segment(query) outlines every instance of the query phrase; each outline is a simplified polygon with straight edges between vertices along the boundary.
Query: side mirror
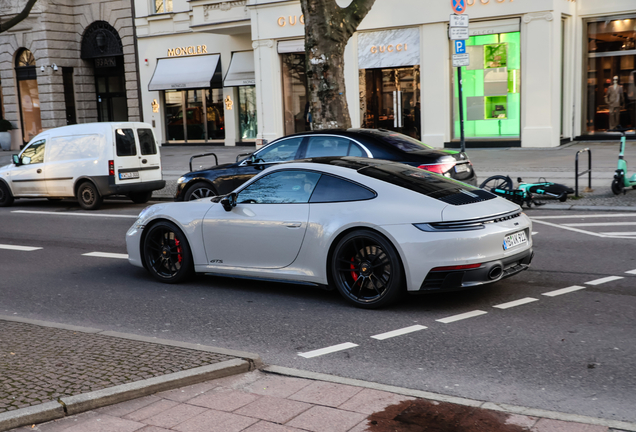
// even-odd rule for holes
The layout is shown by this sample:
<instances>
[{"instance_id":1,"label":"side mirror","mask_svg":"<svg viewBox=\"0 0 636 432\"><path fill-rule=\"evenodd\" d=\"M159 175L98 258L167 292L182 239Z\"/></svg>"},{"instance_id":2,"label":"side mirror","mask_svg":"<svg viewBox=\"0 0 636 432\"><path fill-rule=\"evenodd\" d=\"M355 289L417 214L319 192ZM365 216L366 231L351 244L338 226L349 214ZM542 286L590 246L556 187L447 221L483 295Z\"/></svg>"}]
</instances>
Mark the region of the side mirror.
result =
<instances>
[{"instance_id":1,"label":"side mirror","mask_svg":"<svg viewBox=\"0 0 636 432\"><path fill-rule=\"evenodd\" d=\"M228 212L232 210L236 205L237 194L233 192L228 195L224 197L220 200L220 204L223 206L224 210Z\"/></svg>"},{"instance_id":2,"label":"side mirror","mask_svg":"<svg viewBox=\"0 0 636 432\"><path fill-rule=\"evenodd\" d=\"M21 165L19 157L19 155L15 154L13 154L12 157L13 163L16 165Z\"/></svg>"}]
</instances>

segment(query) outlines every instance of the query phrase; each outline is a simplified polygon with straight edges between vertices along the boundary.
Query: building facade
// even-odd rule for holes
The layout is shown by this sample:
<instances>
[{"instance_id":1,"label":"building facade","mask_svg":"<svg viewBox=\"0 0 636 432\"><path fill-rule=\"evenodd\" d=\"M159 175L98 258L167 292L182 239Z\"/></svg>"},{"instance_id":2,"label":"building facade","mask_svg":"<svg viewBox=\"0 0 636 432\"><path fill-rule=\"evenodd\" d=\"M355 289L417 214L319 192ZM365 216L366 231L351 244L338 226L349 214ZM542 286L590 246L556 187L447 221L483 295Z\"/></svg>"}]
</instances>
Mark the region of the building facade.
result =
<instances>
[{"instance_id":1,"label":"building facade","mask_svg":"<svg viewBox=\"0 0 636 432\"><path fill-rule=\"evenodd\" d=\"M78 1L72 0L51 1L39 0L26 19L8 31L0 34L0 73L3 115L14 126L12 148L17 149L43 130L64 125L100 121L140 121L137 64L131 5L129 0ZM8 0L0 3L0 15L5 16L20 12L24 2Z\"/></svg>"}]
</instances>

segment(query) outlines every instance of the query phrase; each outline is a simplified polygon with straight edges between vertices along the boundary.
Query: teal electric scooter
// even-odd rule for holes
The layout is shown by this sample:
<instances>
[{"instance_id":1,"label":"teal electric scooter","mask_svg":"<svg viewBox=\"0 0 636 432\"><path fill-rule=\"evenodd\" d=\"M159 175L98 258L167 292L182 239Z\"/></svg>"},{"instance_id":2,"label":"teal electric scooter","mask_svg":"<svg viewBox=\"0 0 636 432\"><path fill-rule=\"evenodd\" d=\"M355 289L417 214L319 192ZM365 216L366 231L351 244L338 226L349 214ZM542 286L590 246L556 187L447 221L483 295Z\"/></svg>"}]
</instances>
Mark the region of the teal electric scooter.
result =
<instances>
[{"instance_id":1,"label":"teal electric scooter","mask_svg":"<svg viewBox=\"0 0 636 432\"><path fill-rule=\"evenodd\" d=\"M628 177L627 170L627 163L624 157L626 138L626 133L627 129L619 127L613 130L621 133L620 145L620 149L617 168L614 175L614 180L612 181L611 188L612 192L616 195L621 193L626 194L626 188L636 188L636 174L634 174L630 177Z\"/></svg>"}]
</instances>

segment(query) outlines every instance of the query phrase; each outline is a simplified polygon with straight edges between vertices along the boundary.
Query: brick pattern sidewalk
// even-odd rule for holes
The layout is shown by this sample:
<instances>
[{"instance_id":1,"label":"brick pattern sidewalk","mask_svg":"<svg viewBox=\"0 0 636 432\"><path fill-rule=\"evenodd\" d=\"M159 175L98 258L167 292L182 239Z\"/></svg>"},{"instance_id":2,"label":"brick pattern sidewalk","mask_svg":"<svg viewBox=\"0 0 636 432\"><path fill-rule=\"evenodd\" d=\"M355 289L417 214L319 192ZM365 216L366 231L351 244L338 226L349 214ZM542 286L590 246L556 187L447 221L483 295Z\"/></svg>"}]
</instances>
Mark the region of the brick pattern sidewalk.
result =
<instances>
[{"instance_id":1,"label":"brick pattern sidewalk","mask_svg":"<svg viewBox=\"0 0 636 432\"><path fill-rule=\"evenodd\" d=\"M91 334L16 322L0 321L0 413L56 400L62 396L71 396L119 385L229 360L233 357L212 353L130 340L95 334Z\"/></svg>"}]
</instances>

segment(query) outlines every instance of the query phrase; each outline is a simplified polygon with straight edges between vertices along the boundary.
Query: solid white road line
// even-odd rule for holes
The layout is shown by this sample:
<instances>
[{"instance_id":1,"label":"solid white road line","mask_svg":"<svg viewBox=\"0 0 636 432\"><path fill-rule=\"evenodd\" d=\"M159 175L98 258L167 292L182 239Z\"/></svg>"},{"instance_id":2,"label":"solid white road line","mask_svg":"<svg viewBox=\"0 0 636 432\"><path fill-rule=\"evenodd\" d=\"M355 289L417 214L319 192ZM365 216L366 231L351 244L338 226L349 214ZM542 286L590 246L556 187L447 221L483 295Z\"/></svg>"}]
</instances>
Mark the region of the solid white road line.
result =
<instances>
[{"instance_id":1,"label":"solid white road line","mask_svg":"<svg viewBox=\"0 0 636 432\"><path fill-rule=\"evenodd\" d=\"M108 258L128 259L128 255L126 254L111 253L99 252L92 252L90 253L86 253L81 255L84 256L99 257Z\"/></svg>"},{"instance_id":2,"label":"solid white road line","mask_svg":"<svg viewBox=\"0 0 636 432\"><path fill-rule=\"evenodd\" d=\"M628 214L600 214L584 215L580 214L574 215L545 216L534 216L530 219L565 219L588 218L607 218L630 217L636 217L636 213L630 213Z\"/></svg>"},{"instance_id":3,"label":"solid white road line","mask_svg":"<svg viewBox=\"0 0 636 432\"><path fill-rule=\"evenodd\" d=\"M33 251L38 250L43 248L41 247L34 247L24 246L12 245L0 244L0 249L12 250L21 251Z\"/></svg>"},{"instance_id":4,"label":"solid white road line","mask_svg":"<svg viewBox=\"0 0 636 432\"><path fill-rule=\"evenodd\" d=\"M435 320L438 322L445 323L445 324L457 321L474 317L482 315L487 314L487 312L479 310L474 311L452 316L446 318Z\"/></svg>"},{"instance_id":5,"label":"solid white road line","mask_svg":"<svg viewBox=\"0 0 636 432\"><path fill-rule=\"evenodd\" d=\"M372 336L370 337L379 340L383 340L394 337L410 333L421 330L427 329L427 327L420 325L416 325L408 327L388 332Z\"/></svg>"},{"instance_id":6,"label":"solid white road line","mask_svg":"<svg viewBox=\"0 0 636 432\"><path fill-rule=\"evenodd\" d=\"M605 223L575 223L563 224L564 226L573 227L596 227L619 226L632 226L636 225L636 222L609 222Z\"/></svg>"},{"instance_id":7,"label":"solid white road line","mask_svg":"<svg viewBox=\"0 0 636 432\"><path fill-rule=\"evenodd\" d=\"M34 214L52 215L73 216L101 217L112 218L132 218L137 219L139 215L123 215L100 213L90 213L68 212L62 212L40 211L16 210L11 213Z\"/></svg>"},{"instance_id":8,"label":"solid white road line","mask_svg":"<svg viewBox=\"0 0 636 432\"><path fill-rule=\"evenodd\" d=\"M636 236L636 232L602 232L601 234L609 236L616 236L620 235L631 236Z\"/></svg>"},{"instance_id":9,"label":"solid white road line","mask_svg":"<svg viewBox=\"0 0 636 432\"><path fill-rule=\"evenodd\" d=\"M505 309L537 301L539 299L527 297L522 299L505 303L493 306L494 308Z\"/></svg>"},{"instance_id":10,"label":"solid white road line","mask_svg":"<svg viewBox=\"0 0 636 432\"><path fill-rule=\"evenodd\" d=\"M627 271L624 273L631 274L636 274L636 269L634 270Z\"/></svg>"},{"instance_id":11,"label":"solid white road line","mask_svg":"<svg viewBox=\"0 0 636 432\"><path fill-rule=\"evenodd\" d=\"M331 353L344 350L351 348L357 347L358 345L349 342L341 344L332 346L304 353L298 353L299 356L306 358L311 358Z\"/></svg>"},{"instance_id":12,"label":"solid white road line","mask_svg":"<svg viewBox=\"0 0 636 432\"><path fill-rule=\"evenodd\" d=\"M535 219L534 218L533 223L542 224L571 231L604 238L617 238L634 239L634 237L624 236L610 236L599 233L584 230L573 227L567 226L563 224L557 224Z\"/></svg>"},{"instance_id":13,"label":"solid white road line","mask_svg":"<svg viewBox=\"0 0 636 432\"><path fill-rule=\"evenodd\" d=\"M620 276L610 276L608 277L602 278L595 280L587 282L584 283L587 285L598 285L609 282L622 279L624 278Z\"/></svg>"},{"instance_id":14,"label":"solid white road line","mask_svg":"<svg viewBox=\"0 0 636 432\"><path fill-rule=\"evenodd\" d=\"M544 293L542 295L550 297L552 297L572 292L584 289L586 288L582 286L572 286L570 287L569 287L553 291Z\"/></svg>"}]
</instances>

